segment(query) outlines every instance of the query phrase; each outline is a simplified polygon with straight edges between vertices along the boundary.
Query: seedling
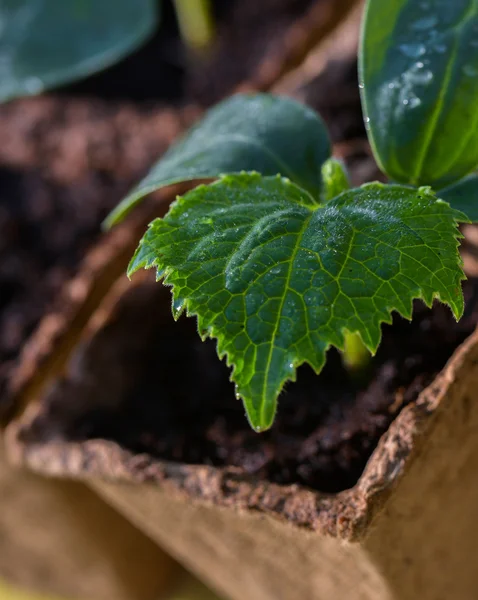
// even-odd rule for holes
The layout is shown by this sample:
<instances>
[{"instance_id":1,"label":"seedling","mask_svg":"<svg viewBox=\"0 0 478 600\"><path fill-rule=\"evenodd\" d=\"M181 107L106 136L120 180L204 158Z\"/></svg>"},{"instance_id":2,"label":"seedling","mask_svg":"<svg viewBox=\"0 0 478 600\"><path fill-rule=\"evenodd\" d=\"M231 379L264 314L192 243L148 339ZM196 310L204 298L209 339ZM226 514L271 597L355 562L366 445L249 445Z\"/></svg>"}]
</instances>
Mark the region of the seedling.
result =
<instances>
[{"instance_id":1,"label":"seedling","mask_svg":"<svg viewBox=\"0 0 478 600\"><path fill-rule=\"evenodd\" d=\"M177 199L166 216L152 222L129 266L130 275L140 268L157 268L157 277L172 288L174 317L185 311L197 317L200 337L216 337L219 357L225 356L252 427L261 432L273 423L279 394L287 381L295 379L297 366L307 362L319 374L331 345L341 350L350 369L358 366L379 348L382 323L390 323L393 310L411 320L413 299L421 299L430 307L435 298L449 306L457 320L465 309L461 285L464 275L458 248L461 235L456 225L478 218L478 178L473 172L478 164L478 1L368 0L360 50L360 85L368 134L378 164L393 183L370 183L350 190L344 167L332 157L326 128L317 113L291 100L268 95L236 96L217 106L156 164L152 171L109 217L108 226L120 220L147 193L175 182L211 178L214 183L201 185Z\"/></svg>"}]
</instances>

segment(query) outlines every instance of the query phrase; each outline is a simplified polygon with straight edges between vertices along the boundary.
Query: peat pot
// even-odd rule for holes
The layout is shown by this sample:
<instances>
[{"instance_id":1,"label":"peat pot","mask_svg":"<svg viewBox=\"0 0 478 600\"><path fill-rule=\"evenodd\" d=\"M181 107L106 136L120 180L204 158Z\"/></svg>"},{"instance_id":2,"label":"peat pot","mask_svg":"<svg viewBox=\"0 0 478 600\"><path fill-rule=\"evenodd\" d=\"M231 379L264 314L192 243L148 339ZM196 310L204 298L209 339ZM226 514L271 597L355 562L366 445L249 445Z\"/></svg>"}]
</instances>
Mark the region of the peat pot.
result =
<instances>
[{"instance_id":1,"label":"peat pot","mask_svg":"<svg viewBox=\"0 0 478 600\"><path fill-rule=\"evenodd\" d=\"M35 474L13 468L7 464L2 450L0 457L0 495L2 508L0 518L0 580L34 592L68 598L87 598L93 600L156 600L164 590L169 588L171 581L177 570L175 562L143 534L81 482L46 479Z\"/></svg>"},{"instance_id":2,"label":"peat pot","mask_svg":"<svg viewBox=\"0 0 478 600\"><path fill-rule=\"evenodd\" d=\"M92 313L63 369L45 369L43 382L37 376L48 363L35 344L43 343L54 353L55 343L34 337L24 359L24 373L31 373L35 356L41 356L35 385L29 389L19 374L18 388L24 406L6 428L6 448L10 461L44 475L83 480L148 536L225 597L235 600L334 600L343 598L389 600L439 599L474 600L478 593L478 570L474 567L478 532L478 406L474 399L478 383L478 333L472 333L452 354L438 375L397 411L389 426L365 455L363 470L347 490L347 478L340 481L335 492L327 488L327 476L308 486L283 469L265 471L261 462L276 442L273 437L258 451L245 447L229 460L213 445L236 409L244 418L238 401L225 398L230 392L225 365L220 373L210 367L215 346L196 341L193 319L171 320L169 291L145 273L130 283L121 276ZM181 394L190 388L204 407L210 402L209 391L219 389L217 407L228 401L232 415L195 427L203 412ZM395 393L397 403L410 392L401 388ZM319 444L316 456L307 458L310 467L324 450ZM289 411L286 399L279 406L279 413ZM174 386L167 383L174 370ZM237 431L230 432L230 439L237 439Z\"/></svg>"}]
</instances>

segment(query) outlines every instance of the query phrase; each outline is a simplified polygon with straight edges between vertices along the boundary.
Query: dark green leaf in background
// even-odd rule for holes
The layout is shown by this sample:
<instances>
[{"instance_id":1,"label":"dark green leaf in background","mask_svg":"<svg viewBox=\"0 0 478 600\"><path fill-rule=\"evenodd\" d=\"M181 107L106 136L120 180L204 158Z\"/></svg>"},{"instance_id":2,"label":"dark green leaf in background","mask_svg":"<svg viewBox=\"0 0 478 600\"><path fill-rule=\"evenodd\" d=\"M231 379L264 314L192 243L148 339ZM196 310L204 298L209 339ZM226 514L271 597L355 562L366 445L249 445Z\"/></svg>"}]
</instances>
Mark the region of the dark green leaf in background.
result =
<instances>
[{"instance_id":1,"label":"dark green leaf in background","mask_svg":"<svg viewBox=\"0 0 478 600\"><path fill-rule=\"evenodd\" d=\"M160 278L173 287L176 317L185 308L189 315L197 315L200 335L218 338L217 350L233 367L232 378L244 403L251 424L257 430L267 429L273 422L279 394L287 380L294 380L297 366L307 361L318 373L324 365L329 345L343 350L345 332L358 333L369 350L375 353L381 338L381 323L390 322L393 309L411 319L413 298L422 298L429 306L435 297L450 306L457 319L463 312L461 281L464 277L457 248L459 235L455 222L467 218L435 198L428 188L417 189L395 185L372 184L345 192L323 206L318 206L307 193L286 179L244 173L225 177L210 186L200 186L176 201L165 218L155 220L145 235L130 265L130 274L140 268L156 267Z\"/></svg>"},{"instance_id":2,"label":"dark green leaf in background","mask_svg":"<svg viewBox=\"0 0 478 600\"><path fill-rule=\"evenodd\" d=\"M327 131L321 119L315 112L303 105L290 99L264 94L251 95L238 95L226 100L210 110L202 120L178 143L173 146L152 169L148 175L108 217L105 225L110 226L121 220L145 195L167 185L180 182L217 177L222 174L235 173L245 170L254 170L266 175L282 174L304 188L318 199L321 191L321 166L330 155L330 144Z\"/></svg>"},{"instance_id":3,"label":"dark green leaf in background","mask_svg":"<svg viewBox=\"0 0 478 600\"><path fill-rule=\"evenodd\" d=\"M464 178L452 185L437 192L438 196L450 204L452 208L460 211L467 215L471 222L478 222L478 174L474 173Z\"/></svg>"},{"instance_id":4,"label":"dark green leaf in background","mask_svg":"<svg viewBox=\"0 0 478 600\"><path fill-rule=\"evenodd\" d=\"M416 185L430 185L436 189L449 185L472 171L478 164L478 0L368 0L365 17L360 58L360 71L364 109L369 135L377 160L386 174L394 181Z\"/></svg>"},{"instance_id":5,"label":"dark green leaf in background","mask_svg":"<svg viewBox=\"0 0 478 600\"><path fill-rule=\"evenodd\" d=\"M156 0L0 0L0 102L19 96L36 94L46 89L72 81L100 70L114 63L136 48L153 30L157 22Z\"/></svg>"}]
</instances>

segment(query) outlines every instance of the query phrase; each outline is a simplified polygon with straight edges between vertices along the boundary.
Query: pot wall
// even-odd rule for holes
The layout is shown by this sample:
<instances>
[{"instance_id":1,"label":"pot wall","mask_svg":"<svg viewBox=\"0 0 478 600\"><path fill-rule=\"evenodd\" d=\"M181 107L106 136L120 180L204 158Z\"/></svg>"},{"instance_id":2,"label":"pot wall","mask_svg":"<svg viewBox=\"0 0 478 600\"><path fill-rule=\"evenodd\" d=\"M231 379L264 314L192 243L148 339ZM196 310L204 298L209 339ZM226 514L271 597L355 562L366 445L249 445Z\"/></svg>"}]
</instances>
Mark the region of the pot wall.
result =
<instances>
[{"instance_id":1,"label":"pot wall","mask_svg":"<svg viewBox=\"0 0 478 600\"><path fill-rule=\"evenodd\" d=\"M47 480L37 475L21 470L13 469L5 463L3 449L0 456L0 577L10 583L36 592L72 598L84 598L90 600L157 600L161 592L168 586L176 565L174 561L82 483L62 480Z\"/></svg>"}]
</instances>

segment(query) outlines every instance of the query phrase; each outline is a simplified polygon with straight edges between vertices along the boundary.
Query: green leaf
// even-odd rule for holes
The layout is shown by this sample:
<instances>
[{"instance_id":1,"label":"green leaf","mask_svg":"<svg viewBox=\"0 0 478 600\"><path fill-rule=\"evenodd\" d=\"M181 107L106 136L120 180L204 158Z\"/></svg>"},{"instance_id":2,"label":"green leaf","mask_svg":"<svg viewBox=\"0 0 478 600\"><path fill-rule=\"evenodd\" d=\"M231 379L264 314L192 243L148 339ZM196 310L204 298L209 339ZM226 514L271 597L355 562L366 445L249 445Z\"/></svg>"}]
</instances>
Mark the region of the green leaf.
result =
<instances>
[{"instance_id":1,"label":"green leaf","mask_svg":"<svg viewBox=\"0 0 478 600\"><path fill-rule=\"evenodd\" d=\"M452 185L437 192L439 197L449 203L451 207L462 212L468 217L471 222L478 222L478 174L474 173L464 178Z\"/></svg>"},{"instance_id":2,"label":"green leaf","mask_svg":"<svg viewBox=\"0 0 478 600\"><path fill-rule=\"evenodd\" d=\"M340 161L334 158L329 158L322 166L323 189L321 196L322 202L325 203L334 198L343 192L350 188L350 184L347 172L344 164Z\"/></svg>"},{"instance_id":3,"label":"green leaf","mask_svg":"<svg viewBox=\"0 0 478 600\"><path fill-rule=\"evenodd\" d=\"M377 160L383 171L394 181L416 185L430 185L437 189L453 183L473 170L478 164L478 0L367 0L360 54L360 73L363 103L370 140Z\"/></svg>"},{"instance_id":4,"label":"green leaf","mask_svg":"<svg viewBox=\"0 0 478 600\"><path fill-rule=\"evenodd\" d=\"M120 59L136 48L151 33L157 22L155 0L2 0L0 7L0 102L20 96L40 93L46 89L75 80L107 67Z\"/></svg>"},{"instance_id":5,"label":"green leaf","mask_svg":"<svg viewBox=\"0 0 478 600\"><path fill-rule=\"evenodd\" d=\"M294 380L296 368L306 361L318 372L322 369L330 345L343 349L345 332L358 333L369 350L374 354L380 342L382 322L390 323L393 309L411 319L413 298L422 298L428 306L435 297L450 306L457 319L463 313L463 299L460 282L464 277L457 248L460 235L455 222L466 217L434 197L429 188L416 189L395 185L372 184L345 192L322 207L315 205L307 193L286 179L245 174L224 177L212 185L199 187L178 199L164 219L157 219L151 224L130 264L129 275L141 268L157 267L158 277L173 288L175 316L185 309L189 315L197 315L200 335L217 338L218 356L227 355L228 364L233 366L232 378L244 403L251 424L257 430L267 429L273 422L279 393L287 380Z\"/></svg>"},{"instance_id":6,"label":"green leaf","mask_svg":"<svg viewBox=\"0 0 478 600\"><path fill-rule=\"evenodd\" d=\"M319 198L321 187L321 165L330 155L330 143L326 129L320 117L313 111L305 106L290 99L264 94L238 95L224 101L209 111L203 119L178 143L173 146L152 169L145 179L131 192L107 218L105 225L109 227L120 221L145 195L162 187L183 181L211 178L243 171L254 170L266 175L282 174L310 192L314 197Z\"/></svg>"}]
</instances>

